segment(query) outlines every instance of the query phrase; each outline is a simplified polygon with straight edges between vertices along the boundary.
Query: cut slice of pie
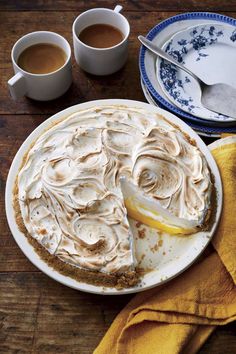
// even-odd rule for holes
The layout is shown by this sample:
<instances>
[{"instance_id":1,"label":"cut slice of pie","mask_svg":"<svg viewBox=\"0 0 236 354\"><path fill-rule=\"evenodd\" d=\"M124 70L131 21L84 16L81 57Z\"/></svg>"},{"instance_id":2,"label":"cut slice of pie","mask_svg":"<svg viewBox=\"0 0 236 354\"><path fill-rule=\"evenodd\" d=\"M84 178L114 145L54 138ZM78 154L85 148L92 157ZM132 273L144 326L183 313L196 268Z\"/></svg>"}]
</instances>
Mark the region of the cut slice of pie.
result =
<instances>
[{"instance_id":1,"label":"cut slice of pie","mask_svg":"<svg viewBox=\"0 0 236 354\"><path fill-rule=\"evenodd\" d=\"M149 197L145 196L143 192L131 183L124 178L121 178L121 187L124 198L124 201L128 216L152 228L155 228L166 233L173 235L186 235L195 233L201 226L201 224L205 217L204 212L200 219L196 220L190 220L177 217L169 212L168 209L163 208L157 200L153 200Z\"/></svg>"},{"instance_id":2,"label":"cut slice of pie","mask_svg":"<svg viewBox=\"0 0 236 354\"><path fill-rule=\"evenodd\" d=\"M148 112L142 109L119 106L101 106L77 112L53 126L41 135L27 153L17 179L16 210L20 216L18 221L30 241L45 260L56 269L63 273L82 281L108 286L121 286L126 287L135 285L138 281L132 231L129 225L127 215L155 228L173 235L194 233L200 228L211 208L211 195L212 185L209 170L205 158L189 137L158 114Z\"/></svg>"}]
</instances>

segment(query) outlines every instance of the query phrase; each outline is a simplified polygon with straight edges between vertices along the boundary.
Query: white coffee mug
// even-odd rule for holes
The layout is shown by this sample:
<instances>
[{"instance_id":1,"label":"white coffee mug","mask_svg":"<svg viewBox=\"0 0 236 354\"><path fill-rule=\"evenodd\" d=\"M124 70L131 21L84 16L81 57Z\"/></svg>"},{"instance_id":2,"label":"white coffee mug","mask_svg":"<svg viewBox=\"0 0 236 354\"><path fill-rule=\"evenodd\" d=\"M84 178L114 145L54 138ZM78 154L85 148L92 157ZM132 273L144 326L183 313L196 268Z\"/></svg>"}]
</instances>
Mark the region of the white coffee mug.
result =
<instances>
[{"instance_id":1,"label":"white coffee mug","mask_svg":"<svg viewBox=\"0 0 236 354\"><path fill-rule=\"evenodd\" d=\"M17 99L23 96L26 96L35 100L44 101L52 100L59 97L67 91L72 82L71 52L70 46L66 39L57 33L45 31L36 31L28 34L20 38L15 44L12 49L11 56L12 61L15 74L8 82L8 86L13 99ZM66 60L63 66L53 72L45 74L34 74L27 72L18 66L17 62L21 53L28 47L40 43L48 43L56 45L63 49L66 55Z\"/></svg>"},{"instance_id":2,"label":"white coffee mug","mask_svg":"<svg viewBox=\"0 0 236 354\"><path fill-rule=\"evenodd\" d=\"M119 13L122 9L121 5L117 5L114 10L103 8L97 8L89 10L79 15L75 20L72 28L74 49L74 53L76 61L81 68L87 72L96 75L109 75L119 70L126 62L128 54L128 39L130 31L129 23L125 17ZM96 24L106 24L115 27L121 31L124 37L121 42L114 46L106 48L97 48L89 46L82 42L78 37L81 31L87 27Z\"/></svg>"}]
</instances>

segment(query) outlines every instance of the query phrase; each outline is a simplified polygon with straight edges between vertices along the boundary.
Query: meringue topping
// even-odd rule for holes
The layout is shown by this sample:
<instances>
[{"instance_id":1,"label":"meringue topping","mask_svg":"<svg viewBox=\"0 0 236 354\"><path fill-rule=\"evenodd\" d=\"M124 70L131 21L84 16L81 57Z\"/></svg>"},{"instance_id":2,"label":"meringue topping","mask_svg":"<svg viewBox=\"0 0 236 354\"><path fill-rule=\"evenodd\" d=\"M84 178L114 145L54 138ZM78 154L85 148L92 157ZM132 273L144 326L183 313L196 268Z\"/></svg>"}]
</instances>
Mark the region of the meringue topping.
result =
<instances>
[{"instance_id":1,"label":"meringue topping","mask_svg":"<svg viewBox=\"0 0 236 354\"><path fill-rule=\"evenodd\" d=\"M161 116L138 108L130 108L123 106L101 106L74 113L48 130L40 136L28 153L26 161L18 176L19 200L23 221L30 235L51 253L63 261L82 268L108 273L120 273L134 269L135 263L132 246L132 235L129 225L120 183L120 178L124 176L152 201L156 201L176 217L201 223L210 204L211 186L210 173L205 158L197 147L191 144L187 136Z\"/></svg>"}]
</instances>

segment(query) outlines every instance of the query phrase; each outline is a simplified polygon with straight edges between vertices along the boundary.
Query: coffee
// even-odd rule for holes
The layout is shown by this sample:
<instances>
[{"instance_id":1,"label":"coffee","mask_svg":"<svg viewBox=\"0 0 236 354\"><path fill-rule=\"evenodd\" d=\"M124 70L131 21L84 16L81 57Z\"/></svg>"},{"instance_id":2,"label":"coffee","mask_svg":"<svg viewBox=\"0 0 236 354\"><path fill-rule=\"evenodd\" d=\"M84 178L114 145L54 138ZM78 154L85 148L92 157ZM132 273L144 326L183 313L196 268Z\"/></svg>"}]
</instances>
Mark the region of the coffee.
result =
<instances>
[{"instance_id":1,"label":"coffee","mask_svg":"<svg viewBox=\"0 0 236 354\"><path fill-rule=\"evenodd\" d=\"M124 38L124 36L122 32L118 29L110 25L104 24L96 24L87 27L80 32L78 36L79 39L84 43L89 46L97 48L107 48L112 47L116 45L121 42Z\"/></svg>"},{"instance_id":2,"label":"coffee","mask_svg":"<svg viewBox=\"0 0 236 354\"><path fill-rule=\"evenodd\" d=\"M25 49L20 55L17 62L18 66L25 71L34 74L47 74L53 72L57 70L65 64L66 60L66 54L63 49L56 45L48 43L40 43L31 46Z\"/></svg>"}]
</instances>

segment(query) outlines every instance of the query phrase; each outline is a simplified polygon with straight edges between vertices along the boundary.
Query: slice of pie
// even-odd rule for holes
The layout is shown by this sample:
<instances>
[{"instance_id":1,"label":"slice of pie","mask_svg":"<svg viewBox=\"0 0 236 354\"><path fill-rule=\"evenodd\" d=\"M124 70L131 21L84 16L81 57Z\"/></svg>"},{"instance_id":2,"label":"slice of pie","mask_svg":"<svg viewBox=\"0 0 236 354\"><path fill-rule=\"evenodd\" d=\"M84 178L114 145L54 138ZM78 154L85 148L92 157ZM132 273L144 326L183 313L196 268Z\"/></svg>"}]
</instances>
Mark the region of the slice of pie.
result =
<instances>
[{"instance_id":1,"label":"slice of pie","mask_svg":"<svg viewBox=\"0 0 236 354\"><path fill-rule=\"evenodd\" d=\"M26 155L16 183L16 209L19 225L38 252L48 263L61 272L82 281L109 286L127 287L135 285L139 281L132 234L127 215L170 234L185 234L194 233L205 224L210 214L212 185L210 173L206 160L194 142L178 128L159 115L141 109L115 105L96 107L75 113L50 128L38 138Z\"/></svg>"}]
</instances>

